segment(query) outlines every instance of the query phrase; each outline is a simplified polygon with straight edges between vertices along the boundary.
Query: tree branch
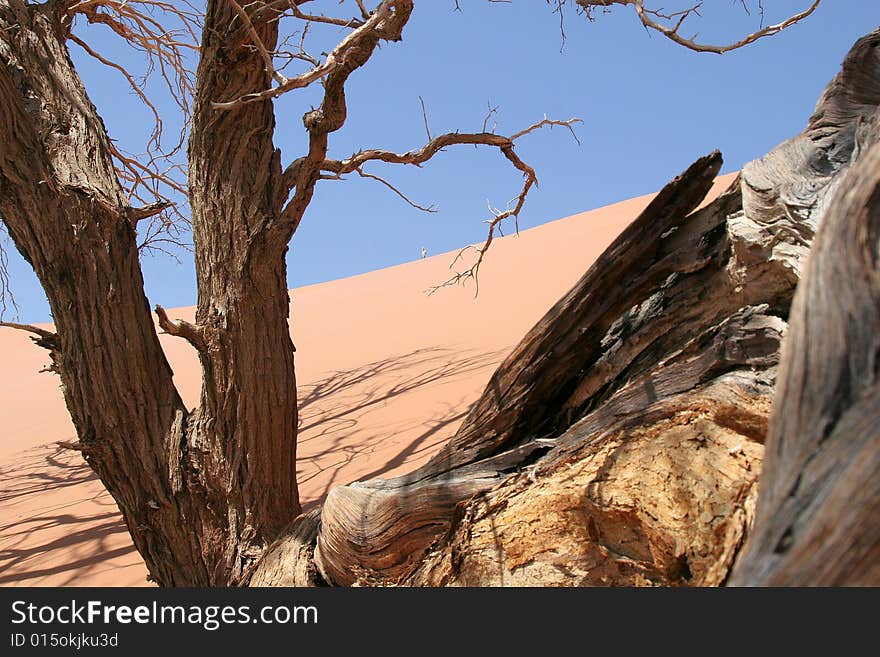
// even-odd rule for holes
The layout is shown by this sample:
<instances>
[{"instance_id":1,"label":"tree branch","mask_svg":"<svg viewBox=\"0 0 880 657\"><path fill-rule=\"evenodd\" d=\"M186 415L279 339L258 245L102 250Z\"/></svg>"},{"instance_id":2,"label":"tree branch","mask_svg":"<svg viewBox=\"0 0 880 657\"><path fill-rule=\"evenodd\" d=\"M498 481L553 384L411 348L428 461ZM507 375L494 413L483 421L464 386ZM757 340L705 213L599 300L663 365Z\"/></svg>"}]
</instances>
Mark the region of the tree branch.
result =
<instances>
[{"instance_id":1,"label":"tree branch","mask_svg":"<svg viewBox=\"0 0 880 657\"><path fill-rule=\"evenodd\" d=\"M187 340L197 351L202 352L207 351L207 343L202 329L196 325L179 319L171 320L162 306L157 304L154 308L158 318L158 324L167 334Z\"/></svg>"},{"instance_id":2,"label":"tree branch","mask_svg":"<svg viewBox=\"0 0 880 657\"><path fill-rule=\"evenodd\" d=\"M362 168L358 168L357 172L360 177L374 180L385 186L411 206L418 210L429 213L436 213L437 211L435 206L423 206L415 202L395 186L391 183L380 176L365 172Z\"/></svg>"},{"instance_id":3,"label":"tree branch","mask_svg":"<svg viewBox=\"0 0 880 657\"><path fill-rule=\"evenodd\" d=\"M573 125L583 121L578 117L563 121L546 118L508 137L488 132L474 133L446 133L432 139L420 149L400 154L389 151L373 149L361 151L344 160L325 160L322 166L323 170L342 175L353 172L369 161L380 161L392 164L405 164L419 166L428 161L444 148L454 145L481 145L497 147L507 156L505 149L512 149L516 140L542 127L549 126L563 126L573 131ZM523 169L514 163L515 168Z\"/></svg>"},{"instance_id":4,"label":"tree branch","mask_svg":"<svg viewBox=\"0 0 880 657\"><path fill-rule=\"evenodd\" d=\"M53 364L39 371L43 372L47 371L50 372L59 373L61 350L61 342L57 333L50 331L28 324L0 321L0 327L5 327L32 333L31 339L36 345L49 351L52 362Z\"/></svg>"},{"instance_id":5,"label":"tree branch","mask_svg":"<svg viewBox=\"0 0 880 657\"><path fill-rule=\"evenodd\" d=\"M429 160L446 147L456 145L483 145L497 148L513 167L523 173L524 181L522 189L505 211L490 208L493 217L487 221L488 227L487 238L481 247L471 246L461 250L452 265L459 260L464 252L472 248L477 252L477 259L466 271L457 273L446 281L429 289L431 293L440 288L464 282L468 279L474 279L478 289L477 276L484 257L503 221L510 218L517 220L530 190L538 181L533 168L518 157L514 150L515 141L543 127L561 126L570 130L576 141L581 144L573 130L574 125L583 121L579 117L563 121L545 118L508 137L487 132L475 133L447 133L433 138L421 148L403 153L373 149L359 152L344 160L325 160L321 165L322 170L338 176L357 171L362 175L362 166L371 161L379 161L391 164L402 164L420 166Z\"/></svg>"},{"instance_id":6,"label":"tree branch","mask_svg":"<svg viewBox=\"0 0 880 657\"><path fill-rule=\"evenodd\" d=\"M320 107L306 113L303 117L303 123L309 135L309 152L291 164L282 175L280 194L286 198L291 190L295 190L292 198L283 209L277 225L285 244L296 231L313 196L316 183L321 179L328 149L328 135L340 129L344 124L347 117L345 85L350 75L368 61L380 41L399 41L402 37L402 31L409 19L413 6L413 0L383 0L363 24L346 37L333 49L323 66L328 67L324 74L324 95Z\"/></svg>"},{"instance_id":7,"label":"tree branch","mask_svg":"<svg viewBox=\"0 0 880 657\"><path fill-rule=\"evenodd\" d=\"M299 10L296 4L291 1L290 6L291 14L295 17L310 22L315 22L329 24L349 28L356 28L364 26L364 22L355 18L347 19L336 18L323 15L314 15L306 14ZM362 15L366 9L361 5ZM369 20L369 15L367 12L365 19Z\"/></svg>"},{"instance_id":8,"label":"tree branch","mask_svg":"<svg viewBox=\"0 0 880 657\"><path fill-rule=\"evenodd\" d=\"M256 30L248 14L236 0L227 0L244 25L249 37L263 59L266 72L270 74L274 80L280 84L287 83L287 78L274 68L272 53L269 52Z\"/></svg>"},{"instance_id":9,"label":"tree branch","mask_svg":"<svg viewBox=\"0 0 880 657\"><path fill-rule=\"evenodd\" d=\"M412 0L385 0L374 11L369 18L357 27L332 50L323 63L300 75L289 79L275 87L258 92L244 95L230 101L213 103L214 108L229 110L247 103L258 102L273 99L293 90L307 87L317 81L325 78L339 66L348 66L348 57L372 41L372 48L379 39L396 41L400 39L400 34L404 25L407 21L412 8Z\"/></svg>"},{"instance_id":10,"label":"tree branch","mask_svg":"<svg viewBox=\"0 0 880 657\"><path fill-rule=\"evenodd\" d=\"M688 17L698 14L703 2L699 2L688 8L666 14L662 9L651 9L645 6L644 0L576 0L576 4L585 12L588 18L592 19L592 11L598 7L606 8L612 5L632 6L644 28L658 32L674 42L693 51L721 54L744 47L762 38L774 35L810 16L818 7L822 0L814 0L808 8L779 23L762 28L733 43L721 45L699 43L695 39L682 36L680 31ZM672 25L665 25L659 20L674 21ZM557 6L561 7L566 0L556 0ZM763 7L760 12L763 19ZM748 13L747 6L743 5Z\"/></svg>"},{"instance_id":11,"label":"tree branch","mask_svg":"<svg viewBox=\"0 0 880 657\"><path fill-rule=\"evenodd\" d=\"M179 236L181 226L188 225L188 219L181 213L173 199L177 194L186 197L184 166L176 160L184 145L194 90L191 73L187 65L190 51L197 51L202 14L185 0L173 3L160 0L82 0L63 3L63 9L71 24L78 17L83 17L91 24L104 26L146 57L146 72L136 76L130 69L105 55L100 49L92 47L85 39L71 31L66 36L89 56L122 75L128 85L152 116L153 128L142 154L124 153L119 145L111 142L110 148L118 178L128 197L129 203L145 206L141 209L129 209L129 218L135 223L139 219L161 215L161 220L152 222L140 248L149 248L161 241L186 248ZM159 75L171 98L183 114L182 127L175 141L168 146L163 144L163 123L157 104L147 93L149 77Z\"/></svg>"},{"instance_id":12,"label":"tree branch","mask_svg":"<svg viewBox=\"0 0 880 657\"><path fill-rule=\"evenodd\" d=\"M17 314L19 309L14 295L11 288L10 281L7 253L4 247L4 243L9 237L5 234L7 230L4 222L2 213L0 213L0 321L4 317L8 307L7 302L10 304Z\"/></svg>"},{"instance_id":13,"label":"tree branch","mask_svg":"<svg viewBox=\"0 0 880 657\"><path fill-rule=\"evenodd\" d=\"M765 37L774 35L809 16L818 8L821 0L815 0L809 8L777 24L768 26L750 34L738 41L727 45L718 46L698 43L694 40L682 37L679 30L688 16L689 12L682 13L675 27L671 28L663 25L651 19L650 14L662 16L656 12L650 12L645 9L641 1L631 3L644 26L659 32L676 43L697 52L708 52L720 54L741 48Z\"/></svg>"},{"instance_id":14,"label":"tree branch","mask_svg":"<svg viewBox=\"0 0 880 657\"><path fill-rule=\"evenodd\" d=\"M40 328L33 325L12 322L0 321L0 327L6 327L31 333L37 335L40 339L50 343L44 348L60 349L60 344L57 343L58 339L57 333Z\"/></svg>"},{"instance_id":15,"label":"tree branch","mask_svg":"<svg viewBox=\"0 0 880 657\"><path fill-rule=\"evenodd\" d=\"M149 205L139 208L129 208L129 217L133 224L137 224L141 220L152 217L162 212L170 207L171 203L167 201L157 201Z\"/></svg>"}]
</instances>

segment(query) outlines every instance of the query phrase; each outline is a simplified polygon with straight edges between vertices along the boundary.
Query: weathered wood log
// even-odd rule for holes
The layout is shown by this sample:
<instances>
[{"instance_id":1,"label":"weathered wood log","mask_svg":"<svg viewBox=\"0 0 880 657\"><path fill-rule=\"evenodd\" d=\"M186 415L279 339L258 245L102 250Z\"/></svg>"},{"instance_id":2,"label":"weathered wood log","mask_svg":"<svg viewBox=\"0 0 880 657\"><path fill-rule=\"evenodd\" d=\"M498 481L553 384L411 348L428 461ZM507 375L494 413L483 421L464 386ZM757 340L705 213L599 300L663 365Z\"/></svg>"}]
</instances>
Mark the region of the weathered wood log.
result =
<instances>
[{"instance_id":1,"label":"weathered wood log","mask_svg":"<svg viewBox=\"0 0 880 657\"><path fill-rule=\"evenodd\" d=\"M316 508L297 517L280 537L269 546L257 563L250 579L249 586L254 587L312 587L320 585L322 581L316 570L313 559L315 542L320 524L320 508Z\"/></svg>"},{"instance_id":2,"label":"weathered wood log","mask_svg":"<svg viewBox=\"0 0 880 657\"><path fill-rule=\"evenodd\" d=\"M880 387L877 382L880 345L880 288L877 259L880 204L880 109L880 29L857 41L839 73L823 95L811 120L813 142L827 145L827 156L789 157L791 163L807 162L817 178L831 166L855 162L844 177L838 177L820 198L824 210L803 283L799 286L791 317L792 327L785 348L767 443L767 454L755 529L730 581L736 585L880 585L880 423ZM789 146L792 153L803 152L802 146Z\"/></svg>"},{"instance_id":3,"label":"weathered wood log","mask_svg":"<svg viewBox=\"0 0 880 657\"><path fill-rule=\"evenodd\" d=\"M755 329L762 326L778 340L786 327L782 317L763 317L756 307L750 320L732 318L724 342L732 353L751 353L751 367L726 373L707 387L708 373L694 377L693 361L724 370L724 358L700 337L676 359L687 368L663 376L663 364L673 364L655 351L649 361L661 367L628 383L560 438L559 447L540 460L528 476L519 475L466 506L448 538L440 542L405 583L434 585L539 584L723 584L745 536L754 507L761 437L765 431L772 379L772 341ZM732 254L725 268L734 290L742 286L781 300L773 312L783 311L787 280L793 285L803 270L814 227L854 213L841 199L853 177L843 175L853 161L864 160L855 171L876 165L862 155L877 138L880 71L876 55L880 32L859 41L820 102L804 133L743 170L743 211L730 214L725 222ZM796 424L779 431L796 444L788 449L788 473L780 477L790 515L781 514L772 492L760 498L767 528L763 545L761 528L737 579L754 583L877 583L878 537L878 467L880 452L876 430L880 396L866 393L832 437L849 441L849 449L829 445L827 454L816 454L815 434ZM791 388L792 399L812 410L804 421L821 435L822 395L840 402L840 390L858 390L851 381L829 392L827 375L837 372L862 381L876 381L878 290L863 288L834 314L850 331L823 320L826 303L819 292L806 304L815 326L803 335L849 336L849 341L828 338L823 359L804 344L788 348L813 367L812 389L799 380ZM862 188L863 211L861 228L849 227L847 245L829 249L825 267L837 274L838 290L869 277L877 284L877 179ZM825 475L835 466L854 470L850 481L833 489ZM667 305L667 312L693 330L702 324L679 306ZM776 565L765 556L781 546L792 553ZM769 458L767 482L779 479L773 455ZM776 176L776 183L760 189L754 181ZM864 367L852 366L852 345L857 355ZM703 312L712 304L701 298L698 304ZM734 347L737 341L749 341L750 348ZM765 289L768 282L778 285L776 293ZM599 386L582 382L588 393ZM749 563L761 565L746 575ZM841 257L852 267L840 267Z\"/></svg>"},{"instance_id":4,"label":"weathered wood log","mask_svg":"<svg viewBox=\"0 0 880 657\"><path fill-rule=\"evenodd\" d=\"M611 299L605 304L596 301L607 298L597 291L605 284L628 288L623 279L629 267L642 269L647 261L659 264L645 279L646 290L633 285L634 293L648 294L677 272L693 268L693 256L660 243L660 238L703 200L722 163L717 152L699 160L663 190L635 222L564 299L553 308L504 362L450 444L425 466L411 474L387 482L380 480L334 488L325 501L315 555L319 570L331 583L346 585L358 580L365 582L395 581L415 567L428 546L448 529L456 504L500 483L505 476L523 465L533 450L526 450L516 462L520 449L502 453L504 464L501 476L493 455L514 444L527 442L545 421L554 419L576 385L591 356L599 352L601 339L616 319L634 305L633 297ZM513 392L511 388L519 379L521 388Z\"/></svg>"},{"instance_id":5,"label":"weathered wood log","mask_svg":"<svg viewBox=\"0 0 880 657\"><path fill-rule=\"evenodd\" d=\"M784 331L784 322L769 313L769 303L730 319L751 301L771 301L779 314L786 312L792 289L786 278L764 271L761 283L736 294L728 272L731 250L724 226L726 216L739 211L739 192L735 189L697 213L687 214L701 202L721 164L718 153L702 159L669 185L561 302L544 317L502 366L446 451L418 471L388 483L379 481L335 488L325 503L315 558L326 579L336 584L395 582L415 568L427 547L448 530L456 504L500 484L518 464L510 463L503 478L483 463L494 451L541 435L555 437L595 407L629 415L643 407L644 395L668 397L744 365L760 373L775 366L779 335ZM665 366L637 385L626 386L665 359ZM769 397L772 374L763 382L762 394ZM473 468L485 473L480 480L465 472ZM523 388L512 394L510 381ZM750 485L758 473L753 467Z\"/></svg>"},{"instance_id":6,"label":"weathered wood log","mask_svg":"<svg viewBox=\"0 0 880 657\"><path fill-rule=\"evenodd\" d=\"M756 528L731 580L736 585L880 585L880 144L875 144L844 178L817 233L808 268L795 299L767 443L766 474L762 479ZM876 121L874 137L880 139L880 120Z\"/></svg>"},{"instance_id":7,"label":"weathered wood log","mask_svg":"<svg viewBox=\"0 0 880 657\"><path fill-rule=\"evenodd\" d=\"M696 266L695 257L673 246L680 238L673 233L681 220L697 207L706 196L722 164L721 154L716 152L699 160L662 190L638 218L613 243L574 287L535 325L495 372L482 396L473 406L453 439L421 469L422 474L442 472L483 458L528 435L541 435L558 423L556 415L601 350L601 342L614 322L632 308L662 281ZM702 252L696 259L710 257Z\"/></svg>"},{"instance_id":8,"label":"weathered wood log","mask_svg":"<svg viewBox=\"0 0 880 657\"><path fill-rule=\"evenodd\" d=\"M456 506L461 502L498 485L512 472L546 452L552 443L536 440L473 464L424 478L417 478L407 475L390 480L374 479L332 489L323 506L321 527L315 551L315 562L325 581L338 585L358 585L380 584L395 580L416 568L427 547L440 535L447 531Z\"/></svg>"},{"instance_id":9,"label":"weathered wood log","mask_svg":"<svg viewBox=\"0 0 880 657\"><path fill-rule=\"evenodd\" d=\"M408 585L447 586L718 585L724 581L753 516L763 447L758 440L770 401L763 395L749 395L737 381L718 382L710 387L651 404L637 415L641 423L630 417L595 432L577 424L559 438L565 447L462 507L449 535L430 551L417 570L403 581Z\"/></svg>"},{"instance_id":10,"label":"weathered wood log","mask_svg":"<svg viewBox=\"0 0 880 657\"><path fill-rule=\"evenodd\" d=\"M700 159L665 189L530 332L502 364L450 443L422 468L393 480L371 480L333 489L324 504L312 558L323 579L329 584L482 585L530 584L718 585L725 582L752 523L779 355L793 296L816 228L837 201L840 180L874 138L879 95L873 92L878 76L875 32L857 43L802 134L745 168L734 187L697 211L722 163L718 152ZM869 277L876 270L864 267L844 273ZM860 235L876 238L870 221ZM862 483L870 468L852 476ZM867 372L851 365L846 374ZM793 472L804 464L793 457Z\"/></svg>"}]
</instances>

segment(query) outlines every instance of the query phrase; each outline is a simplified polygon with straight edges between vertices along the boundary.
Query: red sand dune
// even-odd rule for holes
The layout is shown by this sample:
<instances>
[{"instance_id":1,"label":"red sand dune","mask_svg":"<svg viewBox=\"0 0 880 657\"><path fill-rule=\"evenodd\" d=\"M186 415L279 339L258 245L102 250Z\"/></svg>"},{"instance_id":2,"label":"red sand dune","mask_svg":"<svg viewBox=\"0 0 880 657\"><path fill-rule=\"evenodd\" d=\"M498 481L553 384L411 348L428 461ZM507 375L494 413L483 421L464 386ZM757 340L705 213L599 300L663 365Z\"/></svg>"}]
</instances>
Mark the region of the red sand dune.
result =
<instances>
[{"instance_id":1,"label":"red sand dune","mask_svg":"<svg viewBox=\"0 0 880 657\"><path fill-rule=\"evenodd\" d=\"M333 486L364 478L396 476L421 464L451 436L501 360L533 324L565 293L628 223L646 206L652 196L645 196L550 223L495 242L480 272L480 296L475 299L471 288L450 288L428 297L423 291L449 277L450 253L340 280L292 290L292 332L297 349L297 369L301 403L299 479L304 505L314 505ZM146 569L132 545L114 502L77 453L57 447L56 441L75 438L55 374L37 373L49 359L22 331L0 329L0 356L4 365L0 385L0 585L84 586L145 585ZM195 354L182 340L161 336L186 404L196 405L200 375ZM192 319L193 308L170 310L170 316ZM713 193L726 187L734 176L720 177Z\"/></svg>"}]
</instances>

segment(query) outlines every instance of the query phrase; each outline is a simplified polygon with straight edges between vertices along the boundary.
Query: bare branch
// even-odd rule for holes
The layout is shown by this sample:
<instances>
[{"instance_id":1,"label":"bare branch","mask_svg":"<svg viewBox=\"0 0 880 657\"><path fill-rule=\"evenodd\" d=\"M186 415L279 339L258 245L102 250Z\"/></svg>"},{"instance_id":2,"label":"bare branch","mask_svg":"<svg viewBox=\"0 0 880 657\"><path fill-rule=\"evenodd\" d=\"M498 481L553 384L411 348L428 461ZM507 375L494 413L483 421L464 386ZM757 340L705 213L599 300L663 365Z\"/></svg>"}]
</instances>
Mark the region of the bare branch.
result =
<instances>
[{"instance_id":1,"label":"bare branch","mask_svg":"<svg viewBox=\"0 0 880 657\"><path fill-rule=\"evenodd\" d=\"M466 250L473 248L477 254L476 260L467 271L457 273L446 281L430 289L428 293L472 279L477 283L478 273L484 257L505 219L513 219L516 223L530 189L537 184L537 177L533 168L520 159L514 150L515 141L543 127L563 126L569 129L577 141L573 126L582 121L578 117L563 121L549 119L545 116L542 120L535 123L509 137L486 132L478 133L448 133L435 137L420 149L400 154L382 150L364 150L345 160L325 160L320 168L337 176L361 170L362 165L370 161L379 161L391 164L422 165L448 146L465 144L496 147L513 167L523 174L524 180L522 189L505 210L493 210L491 219L487 220L488 230L485 242L479 247L467 247L460 252L454 262L458 261Z\"/></svg>"},{"instance_id":2,"label":"bare branch","mask_svg":"<svg viewBox=\"0 0 880 657\"><path fill-rule=\"evenodd\" d=\"M359 176L377 181L384 185L415 209L429 213L435 213L437 211L435 206L422 206L413 201L395 186L383 178L379 176L365 172L362 168L358 168L357 172Z\"/></svg>"},{"instance_id":3,"label":"bare branch","mask_svg":"<svg viewBox=\"0 0 880 657\"><path fill-rule=\"evenodd\" d=\"M493 130L488 130L488 124L493 115L497 114L499 107L497 106L492 106L491 103L487 103L488 110L483 122L482 131L485 132L490 132L494 133L496 125L493 125Z\"/></svg>"},{"instance_id":4,"label":"bare branch","mask_svg":"<svg viewBox=\"0 0 880 657\"><path fill-rule=\"evenodd\" d=\"M508 152L512 153L514 141L544 126L564 126L570 129L576 124L583 121L579 118L574 118L564 121L557 121L546 118L509 137L486 132L478 133L447 133L434 138L421 148L401 154L382 150L363 150L344 160L325 160L322 165L323 170L338 174L352 173L368 161L380 161L392 164L403 164L419 166L428 161L441 150L452 145L483 145L499 148L509 160ZM514 165L521 170L520 166Z\"/></svg>"},{"instance_id":5,"label":"bare branch","mask_svg":"<svg viewBox=\"0 0 880 657\"><path fill-rule=\"evenodd\" d=\"M693 15L698 15L703 2L698 2L689 8L674 12L666 13L661 9L653 9L645 6L644 0L575 0L577 5L585 12L588 18L592 19L592 11L598 7L606 10L611 5L631 6L646 29L657 31L674 42L693 51L721 54L744 47L762 38L774 35L810 16L818 7L822 0L813 0L808 8L776 24L764 27L735 42L724 45L715 45L696 42L696 38L688 38L680 34L686 20ZM759 2L759 14L763 26L764 12L763 3ZM552 0L560 9L566 0ZM740 1L748 13L748 8L744 0ZM666 20L668 24L661 22Z\"/></svg>"},{"instance_id":6,"label":"bare branch","mask_svg":"<svg viewBox=\"0 0 880 657\"><path fill-rule=\"evenodd\" d=\"M57 334L51 331L46 330L30 324L25 324L12 322L0 321L0 327L10 328L31 333L37 336L41 339L50 342L56 342L58 338Z\"/></svg>"},{"instance_id":7,"label":"bare branch","mask_svg":"<svg viewBox=\"0 0 880 657\"><path fill-rule=\"evenodd\" d=\"M308 153L291 164L283 173L281 193L286 198L291 190L295 190L292 197L281 212L280 221L274 224L285 242L295 233L313 196L315 186L325 173L322 166L326 160L329 141L328 135L340 129L344 124L347 117L345 85L351 74L367 63L380 41L399 41L402 37L402 31L409 19L413 6L413 0L383 0L361 27L356 29L342 40L331 52L323 66L329 67L324 74L324 95L320 107L307 112L303 117L303 124L309 135ZM357 166L348 172L356 171Z\"/></svg>"},{"instance_id":8,"label":"bare branch","mask_svg":"<svg viewBox=\"0 0 880 657\"><path fill-rule=\"evenodd\" d=\"M384 0L370 16L339 43L329 54L323 63L300 75L289 79L284 83L272 88L242 96L230 101L212 103L215 108L229 110L247 103L264 101L276 98L290 91L307 87L317 81L325 78L346 60L346 55L357 50L364 40L399 40L402 27L408 19L412 6L412 0Z\"/></svg>"},{"instance_id":9,"label":"bare branch","mask_svg":"<svg viewBox=\"0 0 880 657\"><path fill-rule=\"evenodd\" d=\"M370 17L370 12L366 8L361 0L355 0L356 3L361 13L362 18L366 20Z\"/></svg>"},{"instance_id":10,"label":"bare branch","mask_svg":"<svg viewBox=\"0 0 880 657\"><path fill-rule=\"evenodd\" d=\"M295 3L291 2L290 7L291 14L295 17L309 22L324 23L349 28L356 28L364 26L364 22L355 18L347 19L343 19L331 17L324 15L310 15L302 12ZM364 18L369 20L369 14L361 3L359 7Z\"/></svg>"},{"instance_id":11,"label":"bare branch","mask_svg":"<svg viewBox=\"0 0 880 657\"><path fill-rule=\"evenodd\" d=\"M11 304L17 316L19 309L11 289L8 264L8 259L4 242L8 242L6 236L2 235L6 230L5 226L3 222L2 214L0 214L0 320L4 317L8 309L7 303Z\"/></svg>"},{"instance_id":12,"label":"bare branch","mask_svg":"<svg viewBox=\"0 0 880 657\"><path fill-rule=\"evenodd\" d=\"M68 441L56 441L56 445L60 448L80 452L87 455L90 451L94 451L92 447L79 441L74 442Z\"/></svg>"},{"instance_id":13,"label":"bare branch","mask_svg":"<svg viewBox=\"0 0 880 657\"><path fill-rule=\"evenodd\" d=\"M273 56L268 50L259 36L248 14L236 0L227 0L242 22L252 42L257 49L264 61L265 70L280 84L285 84L288 79L275 69L273 62Z\"/></svg>"},{"instance_id":14,"label":"bare branch","mask_svg":"<svg viewBox=\"0 0 880 657\"><path fill-rule=\"evenodd\" d=\"M132 91L137 95L140 100L150 111L153 116L154 122L154 128L150 140L151 144L158 145L161 138L162 130L162 119L157 109L131 75L124 67L98 53L86 43L73 34L70 34L68 38L82 48L87 54L106 66L115 69L124 77Z\"/></svg>"},{"instance_id":15,"label":"bare branch","mask_svg":"<svg viewBox=\"0 0 880 657\"><path fill-rule=\"evenodd\" d=\"M158 201L141 208L131 208L129 212L130 219L134 224L144 219L152 217L160 213L169 208L171 204L166 201Z\"/></svg>"},{"instance_id":16,"label":"bare branch","mask_svg":"<svg viewBox=\"0 0 880 657\"><path fill-rule=\"evenodd\" d=\"M157 304L154 308L158 318L158 324L167 334L185 339L199 351L203 352L207 350L207 343L202 329L196 325L179 319L171 320L162 306Z\"/></svg>"},{"instance_id":17,"label":"bare branch","mask_svg":"<svg viewBox=\"0 0 880 657\"><path fill-rule=\"evenodd\" d=\"M41 372L50 372L59 373L61 352L61 342L57 333L28 324L0 321L0 327L10 328L27 332L32 334L31 339L36 345L49 351L52 362L50 366L42 369Z\"/></svg>"},{"instance_id":18,"label":"bare branch","mask_svg":"<svg viewBox=\"0 0 880 657\"><path fill-rule=\"evenodd\" d=\"M583 122L577 118L564 121L554 120L548 119L546 114L542 120L510 136L510 140L514 141L521 137L541 128L547 126L551 127L556 126L563 126L567 128L578 145L582 145L573 128L573 124Z\"/></svg>"},{"instance_id":19,"label":"bare branch","mask_svg":"<svg viewBox=\"0 0 880 657\"><path fill-rule=\"evenodd\" d=\"M421 107L423 120L427 138L430 141L432 138L430 131L426 107L422 96L419 96L419 100Z\"/></svg>"},{"instance_id":20,"label":"bare branch","mask_svg":"<svg viewBox=\"0 0 880 657\"><path fill-rule=\"evenodd\" d=\"M153 218L147 237L142 240L141 248L147 248L161 240L184 246L179 238L181 226L186 226L189 222L177 207L173 195L186 196L184 166L175 159L184 146L194 88L191 71L187 68L189 53L197 52L202 16L187 0L172 3L161 0L82 0L66 3L66 12L71 21L81 16L91 24L104 26L146 57L146 74L138 76L90 45L83 36L71 32L67 37L92 58L120 74L139 100L152 116L153 129L143 154L126 153L116 144L111 142L111 152L118 177L132 205L128 213L133 224L144 218ZM181 130L174 142L167 148L163 143L163 122L157 104L147 94L147 82L154 71L158 73L172 100L182 112Z\"/></svg>"},{"instance_id":21,"label":"bare branch","mask_svg":"<svg viewBox=\"0 0 880 657\"><path fill-rule=\"evenodd\" d=\"M138 250L142 252L161 253L180 263L180 259L178 255L180 250L192 252L192 246L183 240L183 230L178 216L183 216L173 207L175 214L169 215L168 210L163 210L150 218L149 224L143 232L138 244ZM189 224L188 218L183 217L185 224Z\"/></svg>"}]
</instances>

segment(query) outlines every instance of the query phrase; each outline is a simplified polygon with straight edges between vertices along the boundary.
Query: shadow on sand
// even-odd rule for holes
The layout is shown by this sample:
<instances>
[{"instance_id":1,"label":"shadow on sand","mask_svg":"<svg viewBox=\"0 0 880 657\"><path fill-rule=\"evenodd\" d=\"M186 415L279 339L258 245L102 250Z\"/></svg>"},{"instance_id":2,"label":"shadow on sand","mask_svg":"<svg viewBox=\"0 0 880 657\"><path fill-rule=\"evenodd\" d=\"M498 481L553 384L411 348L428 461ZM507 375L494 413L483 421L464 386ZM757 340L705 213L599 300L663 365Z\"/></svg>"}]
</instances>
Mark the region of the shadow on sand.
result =
<instances>
[{"instance_id":1,"label":"shadow on sand","mask_svg":"<svg viewBox=\"0 0 880 657\"><path fill-rule=\"evenodd\" d=\"M484 370L487 378L506 351L480 351L449 348L431 348L412 351L398 357L374 362L346 371L334 371L318 382L300 386L299 444L299 483L312 493L303 496L306 510L320 503L333 485L382 476L413 459L428 455L448 437L466 413L473 399L448 400L430 409L430 415L424 419L367 424L365 416L426 388L473 377ZM0 526L0 585L77 585L86 576L98 576L107 569L140 564L116 505L79 454L51 443L27 450L0 471L0 511L5 520ZM392 436L404 436L404 441L389 459L355 476L357 458L366 458ZM113 574L105 582L113 583Z\"/></svg>"}]
</instances>

